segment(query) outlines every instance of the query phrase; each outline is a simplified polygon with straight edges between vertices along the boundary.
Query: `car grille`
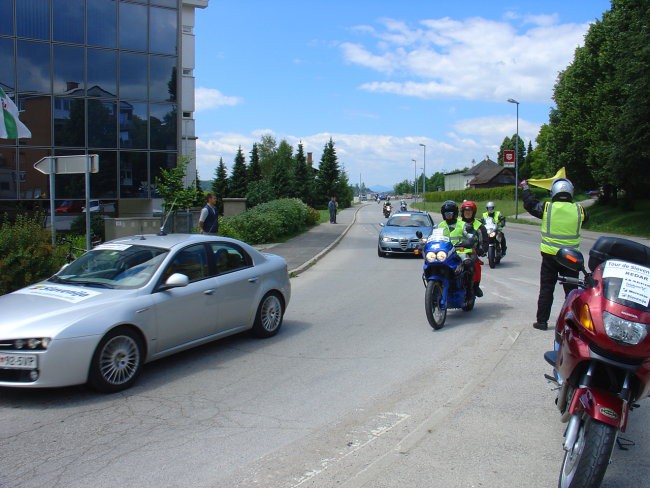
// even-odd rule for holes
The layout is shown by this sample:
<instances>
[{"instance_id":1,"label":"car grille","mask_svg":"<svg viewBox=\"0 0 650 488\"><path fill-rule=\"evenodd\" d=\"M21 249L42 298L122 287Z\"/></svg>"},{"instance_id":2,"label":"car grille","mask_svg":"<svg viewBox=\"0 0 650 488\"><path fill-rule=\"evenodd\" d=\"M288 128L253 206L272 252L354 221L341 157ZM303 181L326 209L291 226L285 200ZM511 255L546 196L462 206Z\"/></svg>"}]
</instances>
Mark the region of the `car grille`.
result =
<instances>
[{"instance_id":1,"label":"car grille","mask_svg":"<svg viewBox=\"0 0 650 488\"><path fill-rule=\"evenodd\" d=\"M399 242L400 248L404 251L414 248L416 243L418 243L418 239L399 238ZM415 244L413 245L410 244Z\"/></svg>"}]
</instances>

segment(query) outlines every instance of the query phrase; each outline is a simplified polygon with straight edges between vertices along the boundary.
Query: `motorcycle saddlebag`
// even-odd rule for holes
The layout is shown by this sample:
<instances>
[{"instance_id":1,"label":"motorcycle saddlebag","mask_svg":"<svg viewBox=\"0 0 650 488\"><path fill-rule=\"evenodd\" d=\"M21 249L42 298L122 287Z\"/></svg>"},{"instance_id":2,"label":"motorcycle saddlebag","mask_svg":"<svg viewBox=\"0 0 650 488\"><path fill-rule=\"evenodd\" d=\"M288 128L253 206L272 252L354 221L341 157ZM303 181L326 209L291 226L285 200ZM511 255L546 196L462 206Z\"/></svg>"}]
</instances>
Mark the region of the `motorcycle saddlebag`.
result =
<instances>
[{"instance_id":1,"label":"motorcycle saddlebag","mask_svg":"<svg viewBox=\"0 0 650 488\"><path fill-rule=\"evenodd\" d=\"M601 236L594 244L589 253L588 265L592 273L596 267L608 259L619 259L641 265L650 267L650 248L640 243L622 238L606 236Z\"/></svg>"}]
</instances>

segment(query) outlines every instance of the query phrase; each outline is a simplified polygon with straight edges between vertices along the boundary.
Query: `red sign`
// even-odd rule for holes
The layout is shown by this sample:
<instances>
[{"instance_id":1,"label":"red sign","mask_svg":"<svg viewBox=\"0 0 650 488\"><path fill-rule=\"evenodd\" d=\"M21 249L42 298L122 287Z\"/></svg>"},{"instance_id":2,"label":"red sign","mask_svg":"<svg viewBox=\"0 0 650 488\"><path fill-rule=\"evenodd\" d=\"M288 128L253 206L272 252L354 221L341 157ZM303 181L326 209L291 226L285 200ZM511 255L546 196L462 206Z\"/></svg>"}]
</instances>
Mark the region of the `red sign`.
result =
<instances>
[{"instance_id":1,"label":"red sign","mask_svg":"<svg viewBox=\"0 0 650 488\"><path fill-rule=\"evenodd\" d=\"M515 151L513 150L504 150L503 153L503 162L504 162L503 166L506 167L514 168L515 166Z\"/></svg>"}]
</instances>

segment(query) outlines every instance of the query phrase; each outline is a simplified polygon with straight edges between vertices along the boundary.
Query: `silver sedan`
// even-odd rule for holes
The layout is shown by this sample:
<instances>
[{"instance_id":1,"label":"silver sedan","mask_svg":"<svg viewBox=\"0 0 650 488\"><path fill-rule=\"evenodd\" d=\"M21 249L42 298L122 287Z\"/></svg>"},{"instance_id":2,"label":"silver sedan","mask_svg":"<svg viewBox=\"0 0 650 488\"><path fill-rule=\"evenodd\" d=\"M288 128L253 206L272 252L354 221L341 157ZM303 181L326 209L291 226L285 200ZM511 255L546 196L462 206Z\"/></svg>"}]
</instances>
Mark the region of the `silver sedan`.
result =
<instances>
[{"instance_id":1,"label":"silver sedan","mask_svg":"<svg viewBox=\"0 0 650 488\"><path fill-rule=\"evenodd\" d=\"M21 387L56 387L87 383L99 391L114 392L130 387L135 381L143 364L204 343L249 329L261 337L273 337L281 327L285 310L290 300L291 288L285 259L272 254L259 252L245 243L230 238L182 234L148 235L117 239L94 248L47 280L0 297L0 386Z\"/></svg>"}]
</instances>

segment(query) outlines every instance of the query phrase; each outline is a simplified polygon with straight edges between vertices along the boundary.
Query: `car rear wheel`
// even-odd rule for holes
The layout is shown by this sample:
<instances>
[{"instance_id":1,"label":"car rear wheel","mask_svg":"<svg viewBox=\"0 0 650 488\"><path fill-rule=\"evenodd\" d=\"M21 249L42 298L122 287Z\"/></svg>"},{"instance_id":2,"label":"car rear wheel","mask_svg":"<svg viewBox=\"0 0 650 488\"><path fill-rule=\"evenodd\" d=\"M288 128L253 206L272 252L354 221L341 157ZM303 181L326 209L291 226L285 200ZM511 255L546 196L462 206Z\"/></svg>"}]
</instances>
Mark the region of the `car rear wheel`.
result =
<instances>
[{"instance_id":1,"label":"car rear wheel","mask_svg":"<svg viewBox=\"0 0 650 488\"><path fill-rule=\"evenodd\" d=\"M100 342L96 349L91 362L88 382L90 386L101 392L108 393L120 391L132 386L140 372L143 360L143 349L142 340L136 332L126 327L118 327L105 335Z\"/></svg>"},{"instance_id":2,"label":"car rear wheel","mask_svg":"<svg viewBox=\"0 0 650 488\"><path fill-rule=\"evenodd\" d=\"M277 334L282 325L284 310L283 302L277 292L269 292L262 300L259 305L255 321L253 327L253 333L259 337L266 338Z\"/></svg>"}]
</instances>

